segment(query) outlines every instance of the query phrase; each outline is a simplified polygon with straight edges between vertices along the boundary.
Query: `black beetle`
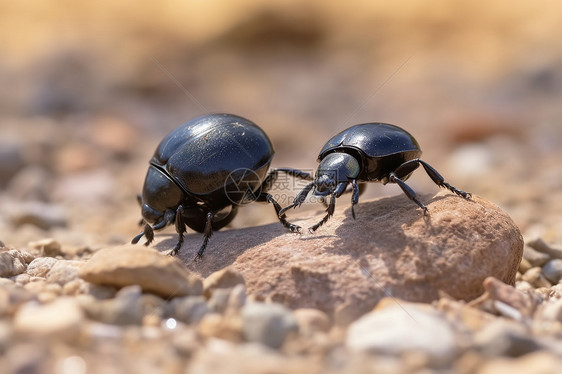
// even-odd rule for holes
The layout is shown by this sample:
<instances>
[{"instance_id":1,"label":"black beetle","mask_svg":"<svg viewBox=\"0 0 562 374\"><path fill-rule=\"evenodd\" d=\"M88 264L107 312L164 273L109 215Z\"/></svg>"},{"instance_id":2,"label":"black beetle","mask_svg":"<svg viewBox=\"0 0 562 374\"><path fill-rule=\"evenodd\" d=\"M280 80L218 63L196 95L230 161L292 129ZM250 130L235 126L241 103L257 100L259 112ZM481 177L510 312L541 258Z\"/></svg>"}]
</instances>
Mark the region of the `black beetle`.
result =
<instances>
[{"instance_id":1,"label":"black beetle","mask_svg":"<svg viewBox=\"0 0 562 374\"><path fill-rule=\"evenodd\" d=\"M416 168L421 164L429 176L438 186L443 187L467 199L471 199L471 194L460 190L445 182L443 177L431 166L419 158L422 152L418 143L414 137L402 128L394 125L382 123L366 123L353 126L339 133L330 139L324 146L318 155L319 166L316 172L316 177L312 182L305 186L295 198L292 204L284 208L278 213L278 217L284 217L286 210L300 206L305 200L310 191L314 188L314 195L323 197L330 195L330 199L327 207L327 213L321 221L309 228L309 232L314 232L321 226L334 214L335 200L349 190L347 185L351 185L352 199L352 215L355 220L354 206L358 203L360 188L357 182L378 182L383 184L392 183L398 184L406 195L427 213L427 207L417 199L416 194L405 182Z\"/></svg>"},{"instance_id":2,"label":"black beetle","mask_svg":"<svg viewBox=\"0 0 562 374\"><path fill-rule=\"evenodd\" d=\"M280 213L281 208L268 191L281 171L298 178L312 180L310 174L292 169L275 169L266 175L274 154L273 147L267 135L254 123L244 118L230 114L211 114L198 117L175 129L162 140L152 157L145 180L142 195L138 197L142 207L142 222L146 223L144 230L131 241L135 245L143 235L147 238L146 246L154 240L154 232L174 223L178 236L178 241L171 254L176 256L182 244L186 225L196 231L204 234L204 239L196 258L201 258L213 230L219 230L232 221L239 206L252 201L258 201L272 203L281 223L292 231L296 231L299 227L288 223Z\"/></svg>"}]
</instances>

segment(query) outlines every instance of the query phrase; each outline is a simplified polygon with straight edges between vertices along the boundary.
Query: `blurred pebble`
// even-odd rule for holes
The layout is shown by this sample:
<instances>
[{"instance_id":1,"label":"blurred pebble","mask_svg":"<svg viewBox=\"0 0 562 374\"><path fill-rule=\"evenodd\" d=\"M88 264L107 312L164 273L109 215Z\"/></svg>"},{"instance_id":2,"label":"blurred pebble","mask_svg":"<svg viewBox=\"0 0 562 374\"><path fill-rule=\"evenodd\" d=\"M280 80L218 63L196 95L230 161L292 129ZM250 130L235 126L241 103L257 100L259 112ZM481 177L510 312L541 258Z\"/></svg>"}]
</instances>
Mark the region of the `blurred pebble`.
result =
<instances>
[{"instance_id":1,"label":"blurred pebble","mask_svg":"<svg viewBox=\"0 0 562 374\"><path fill-rule=\"evenodd\" d=\"M55 239L51 238L47 238L27 243L29 247L40 250L42 256L50 257L54 257L62 255L64 253L61 251L62 245Z\"/></svg>"},{"instance_id":2,"label":"blurred pebble","mask_svg":"<svg viewBox=\"0 0 562 374\"><path fill-rule=\"evenodd\" d=\"M559 283L562 278L562 259L553 259L546 263L542 268L542 273L547 280L549 280L553 284Z\"/></svg>"},{"instance_id":3,"label":"blurred pebble","mask_svg":"<svg viewBox=\"0 0 562 374\"><path fill-rule=\"evenodd\" d=\"M22 145L17 142L11 141L9 142L3 139L0 142L0 186L5 185L5 182L8 181L23 167L24 163Z\"/></svg>"},{"instance_id":4,"label":"blurred pebble","mask_svg":"<svg viewBox=\"0 0 562 374\"><path fill-rule=\"evenodd\" d=\"M231 288L218 288L213 291L209 300L208 301L208 306L213 312L222 313L226 310L231 292Z\"/></svg>"},{"instance_id":5,"label":"blurred pebble","mask_svg":"<svg viewBox=\"0 0 562 374\"><path fill-rule=\"evenodd\" d=\"M238 311L245 305L247 297L247 293L246 288L244 284L238 284L232 288L231 292L230 292L227 306L227 310L232 311Z\"/></svg>"},{"instance_id":6,"label":"blurred pebble","mask_svg":"<svg viewBox=\"0 0 562 374\"><path fill-rule=\"evenodd\" d=\"M138 143L138 132L132 125L132 124L116 117L99 117L101 118L96 118L91 127L91 140L99 147L103 149L104 153L108 152L113 154L118 157L123 157L129 155L134 151L135 147Z\"/></svg>"},{"instance_id":7,"label":"blurred pebble","mask_svg":"<svg viewBox=\"0 0 562 374\"><path fill-rule=\"evenodd\" d=\"M126 325L141 325L144 313L140 297L140 295L130 294L126 297L117 297L112 299L102 300L98 300L92 297L80 298L80 304L88 317L93 320L113 325L125 326Z\"/></svg>"},{"instance_id":8,"label":"blurred pebble","mask_svg":"<svg viewBox=\"0 0 562 374\"><path fill-rule=\"evenodd\" d=\"M45 368L48 367L49 357L47 349L44 345L35 343L21 343L19 344L15 344L3 355L6 359L2 368L6 373L15 373L19 374L36 373L40 373L45 372Z\"/></svg>"},{"instance_id":9,"label":"blurred pebble","mask_svg":"<svg viewBox=\"0 0 562 374\"><path fill-rule=\"evenodd\" d=\"M57 227L66 227L68 222L67 216L64 210L60 206L36 201L32 201L28 202L20 202L8 205L7 210L8 210L7 214L10 218L12 223L17 227L27 224L33 225L44 230L48 230Z\"/></svg>"},{"instance_id":10,"label":"blurred pebble","mask_svg":"<svg viewBox=\"0 0 562 374\"><path fill-rule=\"evenodd\" d=\"M64 175L72 174L94 168L99 165L101 160L99 152L91 145L80 143L66 143L58 149L55 154L54 166L59 174Z\"/></svg>"},{"instance_id":11,"label":"blurred pebble","mask_svg":"<svg viewBox=\"0 0 562 374\"><path fill-rule=\"evenodd\" d=\"M550 288L551 291L550 298L554 298L559 299L557 298L562 298L562 283L558 283L560 284L555 285Z\"/></svg>"},{"instance_id":12,"label":"blurred pebble","mask_svg":"<svg viewBox=\"0 0 562 374\"><path fill-rule=\"evenodd\" d=\"M23 286L29 282L31 278L30 275L26 274L27 273L23 273L13 277L12 278L16 284L21 285Z\"/></svg>"},{"instance_id":13,"label":"blurred pebble","mask_svg":"<svg viewBox=\"0 0 562 374\"><path fill-rule=\"evenodd\" d=\"M424 309L409 303L404 303L400 305L394 305L365 315L351 324L347 332L346 345L353 350L381 354L400 356L406 352L418 352L426 355L431 364L444 364L452 360L456 353L455 332L442 313Z\"/></svg>"},{"instance_id":14,"label":"blurred pebble","mask_svg":"<svg viewBox=\"0 0 562 374\"><path fill-rule=\"evenodd\" d=\"M30 291L23 287L13 283L11 284L5 284L0 287L0 315L4 316L14 314L20 307L22 305L30 301L38 299L34 292ZM34 283L28 283L28 285Z\"/></svg>"},{"instance_id":15,"label":"blurred pebble","mask_svg":"<svg viewBox=\"0 0 562 374\"><path fill-rule=\"evenodd\" d=\"M28 275L38 277L45 277L48 273L59 260L52 257L38 257L31 262L28 266L26 272Z\"/></svg>"},{"instance_id":16,"label":"blurred pebble","mask_svg":"<svg viewBox=\"0 0 562 374\"><path fill-rule=\"evenodd\" d=\"M533 267L526 272L522 276L522 280L523 280L529 283L535 287L550 287L551 285L548 280L544 277L542 273L542 269L539 267Z\"/></svg>"},{"instance_id":17,"label":"blurred pebble","mask_svg":"<svg viewBox=\"0 0 562 374\"><path fill-rule=\"evenodd\" d=\"M522 280L518 282L516 282L515 288L519 291L524 291L522 292L529 291L530 291L534 289L534 287L528 282Z\"/></svg>"},{"instance_id":18,"label":"blurred pebble","mask_svg":"<svg viewBox=\"0 0 562 374\"><path fill-rule=\"evenodd\" d=\"M109 299L115 297L117 290L115 287L109 286L99 285L91 283L85 282L84 287L85 288L84 293L93 297L99 300Z\"/></svg>"},{"instance_id":19,"label":"blurred pebble","mask_svg":"<svg viewBox=\"0 0 562 374\"><path fill-rule=\"evenodd\" d=\"M0 277L11 277L22 273L26 271L27 265L26 258L25 254L20 251L15 249L0 251Z\"/></svg>"},{"instance_id":20,"label":"blurred pebble","mask_svg":"<svg viewBox=\"0 0 562 374\"><path fill-rule=\"evenodd\" d=\"M82 281L84 280L78 278L70 281L64 285L62 289L62 293L67 296L74 296L82 292L84 288L85 281Z\"/></svg>"},{"instance_id":21,"label":"blurred pebble","mask_svg":"<svg viewBox=\"0 0 562 374\"><path fill-rule=\"evenodd\" d=\"M205 315L197 326L197 331L202 337L209 338L213 337L223 339L229 341L238 342L242 341L242 324L240 319L232 316L228 318L218 313L209 313Z\"/></svg>"},{"instance_id":22,"label":"blurred pebble","mask_svg":"<svg viewBox=\"0 0 562 374\"><path fill-rule=\"evenodd\" d=\"M167 303L165 314L166 317L172 317L187 324L197 324L205 315L211 311L204 296L186 296L184 297L176 297Z\"/></svg>"},{"instance_id":23,"label":"blurred pebble","mask_svg":"<svg viewBox=\"0 0 562 374\"><path fill-rule=\"evenodd\" d=\"M516 277L519 276L527 271L533 267L529 261L527 259L523 258L522 258L518 268L519 271ZM516 278L516 280L521 280L518 278Z\"/></svg>"},{"instance_id":24,"label":"blurred pebble","mask_svg":"<svg viewBox=\"0 0 562 374\"><path fill-rule=\"evenodd\" d=\"M115 193L115 177L110 174L108 170L102 170L95 169L95 170L72 174L64 175L56 181L52 194L53 198L59 201L87 204L106 203L113 200L112 198Z\"/></svg>"},{"instance_id":25,"label":"blurred pebble","mask_svg":"<svg viewBox=\"0 0 562 374\"><path fill-rule=\"evenodd\" d=\"M469 144L465 144L457 147L448 158L451 170L462 170L463 176L472 177L484 174L492 168L494 164L494 156L492 148L482 143L471 143Z\"/></svg>"},{"instance_id":26,"label":"blurred pebble","mask_svg":"<svg viewBox=\"0 0 562 374\"><path fill-rule=\"evenodd\" d=\"M44 305L32 302L26 303L16 314L14 318L14 327L17 332L54 338L72 339L77 337L81 326L84 320L84 314L74 298L61 297L48 304Z\"/></svg>"},{"instance_id":27,"label":"blurred pebble","mask_svg":"<svg viewBox=\"0 0 562 374\"><path fill-rule=\"evenodd\" d=\"M330 319L327 314L317 309L309 308L301 308L294 311L294 315L297 321L299 328L299 332L307 336L311 336L319 332L326 332L330 329L331 325Z\"/></svg>"},{"instance_id":28,"label":"blurred pebble","mask_svg":"<svg viewBox=\"0 0 562 374\"><path fill-rule=\"evenodd\" d=\"M562 299L555 299L548 302L542 304L538 310L536 318L540 320L553 321L562 322Z\"/></svg>"},{"instance_id":29,"label":"blurred pebble","mask_svg":"<svg viewBox=\"0 0 562 374\"><path fill-rule=\"evenodd\" d=\"M11 180L6 188L6 194L12 198L23 201L38 201L45 202L49 200L51 181L52 176L44 167L36 165L29 165L20 170Z\"/></svg>"},{"instance_id":30,"label":"blurred pebble","mask_svg":"<svg viewBox=\"0 0 562 374\"><path fill-rule=\"evenodd\" d=\"M550 259L550 256L546 253L545 253L538 251L527 245L525 245L523 253L523 257L532 267L545 265L544 264Z\"/></svg>"},{"instance_id":31,"label":"blurred pebble","mask_svg":"<svg viewBox=\"0 0 562 374\"><path fill-rule=\"evenodd\" d=\"M84 266L84 262L80 261L67 260L61 261L56 262L47 274L46 278L47 282L52 283L56 283L62 286L66 283L79 278L79 270Z\"/></svg>"},{"instance_id":32,"label":"blurred pebble","mask_svg":"<svg viewBox=\"0 0 562 374\"><path fill-rule=\"evenodd\" d=\"M523 325L503 320L499 320L489 324L483 329L477 332L474 336L474 343L477 350L482 354L489 357L501 356L518 357L540 349L540 345L530 336L528 331Z\"/></svg>"},{"instance_id":33,"label":"blurred pebble","mask_svg":"<svg viewBox=\"0 0 562 374\"><path fill-rule=\"evenodd\" d=\"M540 301L531 294L525 293L492 277L489 277L484 280L483 285L490 299L496 301L506 304L510 306L522 314L522 316L528 317L532 315Z\"/></svg>"},{"instance_id":34,"label":"blurred pebble","mask_svg":"<svg viewBox=\"0 0 562 374\"><path fill-rule=\"evenodd\" d=\"M231 267L227 267L211 274L203 280L203 286L204 294L208 299L214 290L220 288L231 288L239 284L245 284L245 280L239 272L235 270Z\"/></svg>"},{"instance_id":35,"label":"blurred pebble","mask_svg":"<svg viewBox=\"0 0 562 374\"><path fill-rule=\"evenodd\" d=\"M179 330L179 333L173 334L172 339L172 345L176 352L176 353L185 358L190 358L195 351L200 347L201 343L198 338L197 334L194 329L189 329L181 328L180 330L179 325L174 328Z\"/></svg>"},{"instance_id":36,"label":"blurred pebble","mask_svg":"<svg viewBox=\"0 0 562 374\"><path fill-rule=\"evenodd\" d=\"M552 374L558 374L562 365L562 359L558 358L552 354L545 352L534 352L515 359L497 359L486 362L481 366L477 372L477 374L527 374L531 373Z\"/></svg>"},{"instance_id":37,"label":"blurred pebble","mask_svg":"<svg viewBox=\"0 0 562 374\"><path fill-rule=\"evenodd\" d=\"M527 245L536 250L540 252L544 253L548 255L552 258L562 259L562 247L555 246L549 245L540 238L538 238L527 242Z\"/></svg>"},{"instance_id":38,"label":"blurred pebble","mask_svg":"<svg viewBox=\"0 0 562 374\"><path fill-rule=\"evenodd\" d=\"M243 332L244 337L247 341L260 343L272 348L277 349L281 347L290 333L298 331L298 324L296 319L291 311L282 305L277 303L271 303L251 302L246 304L242 310Z\"/></svg>"}]
</instances>

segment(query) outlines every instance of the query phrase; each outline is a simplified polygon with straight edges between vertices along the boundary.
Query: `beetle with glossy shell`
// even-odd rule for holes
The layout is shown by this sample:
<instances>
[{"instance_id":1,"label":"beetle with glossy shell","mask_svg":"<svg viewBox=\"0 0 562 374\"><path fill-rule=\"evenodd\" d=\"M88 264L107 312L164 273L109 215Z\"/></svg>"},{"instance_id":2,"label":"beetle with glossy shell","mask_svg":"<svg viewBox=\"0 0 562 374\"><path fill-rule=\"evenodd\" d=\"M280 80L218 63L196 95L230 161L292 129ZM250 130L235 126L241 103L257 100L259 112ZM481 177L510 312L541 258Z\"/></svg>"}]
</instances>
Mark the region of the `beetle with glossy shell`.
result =
<instances>
[{"instance_id":1,"label":"beetle with glossy shell","mask_svg":"<svg viewBox=\"0 0 562 374\"><path fill-rule=\"evenodd\" d=\"M353 218L355 219L354 207L358 202L360 191L359 182L378 182L383 184L392 183L397 183L407 197L416 203L426 214L428 210L423 203L419 201L413 189L405 183L415 169L421 165L434 183L451 191L467 199L471 199L471 194L460 190L445 182L443 177L431 166L420 158L422 151L416 139L408 132L397 126L384 123L366 123L353 126L339 133L330 139L321 150L318 157L319 164L314 180L305 186L295 198L292 204L284 208L277 215L284 218L287 210L302 205L310 191L314 189L314 195L322 197L330 196L326 214L321 221L309 228L309 232L314 232L327 221L334 213L336 199L346 192L352 192L351 209ZM299 226L296 231L301 231Z\"/></svg>"},{"instance_id":2,"label":"beetle with glossy shell","mask_svg":"<svg viewBox=\"0 0 562 374\"><path fill-rule=\"evenodd\" d=\"M162 140L152 157L144 183L142 195L138 197L142 208L144 230L131 241L135 245L143 235L147 238L146 246L154 240L154 232L174 223L178 236L178 241L171 254L176 255L181 247L186 225L196 231L204 234L204 239L195 259L201 258L214 229L218 230L230 223L237 213L238 207L252 201L258 201L272 203L281 223L292 231L296 231L297 226L290 224L279 213L281 208L268 191L281 171L298 178L312 180L311 175L292 169L275 169L267 173L274 154L273 147L267 135L254 123L245 118L229 114L211 114L198 117L175 129Z\"/></svg>"}]
</instances>

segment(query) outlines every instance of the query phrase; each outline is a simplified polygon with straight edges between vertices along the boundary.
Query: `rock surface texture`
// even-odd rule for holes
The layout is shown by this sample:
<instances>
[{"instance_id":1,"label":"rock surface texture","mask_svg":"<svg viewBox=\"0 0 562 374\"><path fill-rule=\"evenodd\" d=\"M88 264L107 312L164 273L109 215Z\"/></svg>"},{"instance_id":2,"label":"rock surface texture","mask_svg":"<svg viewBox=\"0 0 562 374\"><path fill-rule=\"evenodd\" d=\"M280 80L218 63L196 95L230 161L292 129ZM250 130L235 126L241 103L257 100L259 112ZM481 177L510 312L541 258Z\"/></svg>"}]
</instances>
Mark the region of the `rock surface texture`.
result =
<instances>
[{"instance_id":1,"label":"rock surface texture","mask_svg":"<svg viewBox=\"0 0 562 374\"><path fill-rule=\"evenodd\" d=\"M317 308L337 316L351 313L351 319L370 310L382 297L388 296L416 302L428 302L438 298L439 290L455 298L469 300L477 297L483 292L482 281L491 276L513 285L523 250L523 240L520 232L509 216L496 206L476 196L470 201L449 193L442 192L434 196L421 196L430 211L425 217L415 204L402 195L360 203L356 208L357 220L352 219L347 197L340 198L334 217L313 235L287 233L279 224L215 233L202 260L198 262L192 261L201 239L201 235L188 235L179 255L190 268L205 277L229 264L244 276L249 294L259 299L270 299L294 308ZM290 211L290 217L305 229L321 218L323 212L308 211L304 212ZM158 243L157 247L170 248L175 238ZM298 215L307 219L297 219Z\"/></svg>"},{"instance_id":2,"label":"rock surface texture","mask_svg":"<svg viewBox=\"0 0 562 374\"><path fill-rule=\"evenodd\" d=\"M172 257L163 255L151 249L140 246L125 245L121 247L103 249L96 253L85 265L81 270L80 277L85 280L92 283L105 286L113 286L119 288L138 284L144 291L149 292L165 297L172 297L190 295L199 295L203 293L202 282L196 275L190 273L179 261Z\"/></svg>"}]
</instances>

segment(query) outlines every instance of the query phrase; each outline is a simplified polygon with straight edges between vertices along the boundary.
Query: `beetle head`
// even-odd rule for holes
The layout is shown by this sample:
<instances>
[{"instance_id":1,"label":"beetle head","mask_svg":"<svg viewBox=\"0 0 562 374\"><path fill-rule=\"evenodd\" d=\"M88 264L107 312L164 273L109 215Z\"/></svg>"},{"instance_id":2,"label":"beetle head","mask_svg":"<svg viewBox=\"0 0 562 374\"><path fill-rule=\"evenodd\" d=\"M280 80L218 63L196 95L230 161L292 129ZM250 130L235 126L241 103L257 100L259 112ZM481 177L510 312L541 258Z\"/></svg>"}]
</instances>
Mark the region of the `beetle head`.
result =
<instances>
[{"instance_id":1,"label":"beetle head","mask_svg":"<svg viewBox=\"0 0 562 374\"><path fill-rule=\"evenodd\" d=\"M148 169L144 184L142 196L142 216L147 222L154 223L160 221L164 215L165 210L174 209L181 203L184 198L184 194L180 189L164 172L152 165Z\"/></svg>"},{"instance_id":2,"label":"beetle head","mask_svg":"<svg viewBox=\"0 0 562 374\"><path fill-rule=\"evenodd\" d=\"M360 171L360 165L356 158L349 154L341 152L327 154L321 161L316 173L315 186L315 195L321 196L325 196L331 193L339 183L346 182L357 177Z\"/></svg>"}]
</instances>

